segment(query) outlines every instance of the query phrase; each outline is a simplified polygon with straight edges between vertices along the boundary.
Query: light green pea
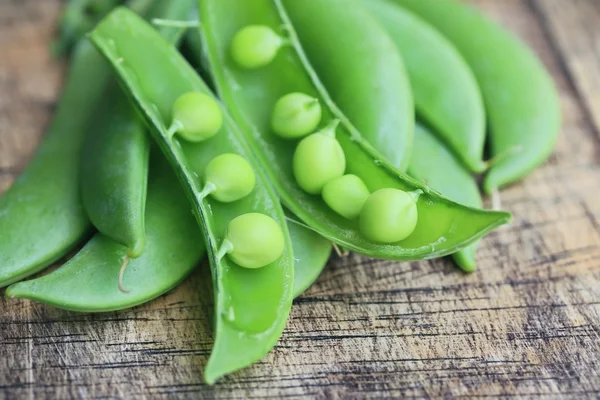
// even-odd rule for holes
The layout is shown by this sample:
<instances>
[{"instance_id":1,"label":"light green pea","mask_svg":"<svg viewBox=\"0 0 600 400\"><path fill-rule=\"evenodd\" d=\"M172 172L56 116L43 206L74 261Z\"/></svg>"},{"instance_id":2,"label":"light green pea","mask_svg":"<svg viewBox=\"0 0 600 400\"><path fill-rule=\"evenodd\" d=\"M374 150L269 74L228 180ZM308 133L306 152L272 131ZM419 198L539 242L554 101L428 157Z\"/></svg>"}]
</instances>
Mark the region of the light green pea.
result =
<instances>
[{"instance_id":1,"label":"light green pea","mask_svg":"<svg viewBox=\"0 0 600 400\"><path fill-rule=\"evenodd\" d=\"M239 155L231 153L226 153L218 156L212 159L205 168L204 177L205 188L200 194L201 197L208 195L221 202L227 203L235 201L245 197L251 193L255 186L256 182L256 177L253 168L245 158Z\"/></svg>"},{"instance_id":2,"label":"light green pea","mask_svg":"<svg viewBox=\"0 0 600 400\"><path fill-rule=\"evenodd\" d=\"M172 108L172 124L168 131L169 136L177 134L187 141L194 142L200 142L208 139L218 133L223 124L223 115L220 107L214 99L205 94L197 92L189 92L180 96L175 102Z\"/></svg>"},{"instance_id":3,"label":"light green pea","mask_svg":"<svg viewBox=\"0 0 600 400\"><path fill-rule=\"evenodd\" d=\"M378 190L369 196L362 209L359 220L360 230L365 237L370 240L381 243L393 243L405 239L412 234L416 227L418 219L417 200L422 191L408 192L391 188L386 188Z\"/></svg>"},{"instance_id":4,"label":"light green pea","mask_svg":"<svg viewBox=\"0 0 600 400\"><path fill-rule=\"evenodd\" d=\"M271 125L274 133L284 138L295 139L303 137L313 132L317 127L321 120L322 110L318 99L314 98L302 93L293 92L283 96L277 101L274 107L271 119Z\"/></svg>"},{"instance_id":5,"label":"light green pea","mask_svg":"<svg viewBox=\"0 0 600 400\"><path fill-rule=\"evenodd\" d=\"M313 194L319 194L327 183L336 178L341 177L344 173L346 165L345 155L341 146L335 137L335 129L339 121L335 120L325 128L301 140L296 149L293 158L293 170L296 181L301 188L308 193Z\"/></svg>"},{"instance_id":6,"label":"light green pea","mask_svg":"<svg viewBox=\"0 0 600 400\"><path fill-rule=\"evenodd\" d=\"M333 179L324 186L322 193L323 198L325 202L332 210L348 219L354 219L358 217L370 193L364 182L356 175L349 174L338 178Z\"/></svg>"},{"instance_id":7,"label":"light green pea","mask_svg":"<svg viewBox=\"0 0 600 400\"><path fill-rule=\"evenodd\" d=\"M266 215L258 213L247 213L235 218L229 223L225 239L220 250L218 257L223 257L226 253L231 260L241 267L255 269L269 265L279 259L283 253L284 249L284 236L280 227L274 219Z\"/></svg>"},{"instance_id":8,"label":"light green pea","mask_svg":"<svg viewBox=\"0 0 600 400\"><path fill-rule=\"evenodd\" d=\"M231 44L231 55L236 64L243 68L250 69L254 69L263 67L271 63L276 56L279 49L284 43L283 39L267 26L261 25L249 25L238 31L234 37Z\"/></svg>"}]
</instances>

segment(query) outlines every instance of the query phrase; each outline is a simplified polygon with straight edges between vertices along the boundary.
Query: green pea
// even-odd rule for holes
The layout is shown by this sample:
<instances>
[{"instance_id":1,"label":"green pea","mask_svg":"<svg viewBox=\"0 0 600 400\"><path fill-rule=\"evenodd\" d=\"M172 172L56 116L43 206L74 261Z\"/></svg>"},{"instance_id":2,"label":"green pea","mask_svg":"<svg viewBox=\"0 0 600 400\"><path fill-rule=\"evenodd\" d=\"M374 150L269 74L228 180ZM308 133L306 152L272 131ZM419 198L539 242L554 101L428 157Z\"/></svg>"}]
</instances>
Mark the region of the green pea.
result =
<instances>
[{"instance_id":1,"label":"green pea","mask_svg":"<svg viewBox=\"0 0 600 400\"><path fill-rule=\"evenodd\" d=\"M248 69L254 69L263 67L271 63L276 56L279 49L283 43L283 39L267 26L259 25L249 25L238 31L234 37L231 44L231 55L234 61L241 67Z\"/></svg>"},{"instance_id":2,"label":"green pea","mask_svg":"<svg viewBox=\"0 0 600 400\"><path fill-rule=\"evenodd\" d=\"M303 137L313 132L317 127L321 120L322 110L318 99L302 93L293 92L283 96L277 101L274 107L271 119L271 125L274 133L284 138L295 139Z\"/></svg>"},{"instance_id":3,"label":"green pea","mask_svg":"<svg viewBox=\"0 0 600 400\"><path fill-rule=\"evenodd\" d=\"M207 95L199 92L189 92L180 96L175 102L172 108L173 121L168 133L171 137L176 133L186 140L192 142L200 142L208 139L218 133L223 124L223 115L220 107L214 99Z\"/></svg>"},{"instance_id":4,"label":"green pea","mask_svg":"<svg viewBox=\"0 0 600 400\"><path fill-rule=\"evenodd\" d=\"M339 121L335 120L328 127L305 138L298 144L293 157L293 170L296 181L301 188L308 193L313 194L319 194L327 183L336 178L341 177L344 173L346 165L346 161L344 152L340 144L335 137L335 129Z\"/></svg>"},{"instance_id":5,"label":"green pea","mask_svg":"<svg viewBox=\"0 0 600 400\"><path fill-rule=\"evenodd\" d=\"M266 266L274 262L280 258L284 250L284 235L278 223L272 218L266 215L258 213L247 213L235 218L229 223L225 239L219 253L218 257L222 257L226 253L233 262L240 266L245 268L256 269Z\"/></svg>"},{"instance_id":6,"label":"green pea","mask_svg":"<svg viewBox=\"0 0 600 400\"><path fill-rule=\"evenodd\" d=\"M356 175L349 174L338 178L333 179L324 186L322 194L325 203L333 210L337 213L348 219L354 219L358 217L370 193L364 182Z\"/></svg>"},{"instance_id":7,"label":"green pea","mask_svg":"<svg viewBox=\"0 0 600 400\"><path fill-rule=\"evenodd\" d=\"M405 239L412 234L416 227L418 219L418 212L416 204L421 191L407 192L398 189L386 188L377 191L370 195L364 205L360 215L360 230L363 235L370 240L381 243L393 243Z\"/></svg>"},{"instance_id":8,"label":"green pea","mask_svg":"<svg viewBox=\"0 0 600 400\"><path fill-rule=\"evenodd\" d=\"M253 168L245 158L239 155L231 153L226 153L213 158L206 167L204 175L204 181L205 185L204 189L200 194L200 198L210 194L215 199L221 202L227 203L235 201L245 197L251 193L255 186L256 182L256 177Z\"/></svg>"}]
</instances>

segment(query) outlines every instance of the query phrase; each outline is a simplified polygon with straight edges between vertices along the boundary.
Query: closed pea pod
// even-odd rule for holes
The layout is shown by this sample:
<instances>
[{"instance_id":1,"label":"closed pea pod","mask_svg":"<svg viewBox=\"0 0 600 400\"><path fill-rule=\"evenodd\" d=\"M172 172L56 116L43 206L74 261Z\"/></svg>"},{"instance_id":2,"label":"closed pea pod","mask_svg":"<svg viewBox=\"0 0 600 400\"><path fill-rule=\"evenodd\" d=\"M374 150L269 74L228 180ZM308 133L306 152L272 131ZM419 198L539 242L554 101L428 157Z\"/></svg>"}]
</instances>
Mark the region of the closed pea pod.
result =
<instances>
[{"instance_id":1,"label":"closed pea pod","mask_svg":"<svg viewBox=\"0 0 600 400\"><path fill-rule=\"evenodd\" d=\"M453 43L472 69L481 89L489 120L489 137L492 165L484 181L484 191L490 193L525 176L547 159L551 152L560 130L560 106L557 92L552 79L541 63L527 47L510 33L471 7L452 0L393 0L398 4L417 14L435 27Z\"/></svg>"},{"instance_id":2,"label":"closed pea pod","mask_svg":"<svg viewBox=\"0 0 600 400\"><path fill-rule=\"evenodd\" d=\"M304 223L328 239L345 248L373 257L404 260L427 258L449 254L479 238L494 227L509 220L509 214L476 210L458 205L430 191L427 187L396 170L371 147L337 107L325 90L304 54L281 2L274 0L258 0L251 3L231 0L201 0L200 5L200 25L207 54L219 93L255 149L285 205ZM283 95L294 92L303 93L318 100L322 106L322 120L326 123L339 120L339 125L335 130L335 139L342 149L346 162L346 173L358 176L371 192L385 188L392 188L410 192L420 189L424 192L417 201L418 223L413 233L407 238L391 245L378 243L363 237L357 220L349 220L330 209L321 197L309 194L299 186L294 173L294 155L299 142L281 138L272 133L271 120L274 105ZM229 47L232 36L246 25L266 25L275 30L283 24L289 37L290 45L279 48L279 54L268 66L249 72L238 68L229 61ZM343 8L335 10L341 13L346 12ZM312 190L317 193L323 187Z\"/></svg>"},{"instance_id":3,"label":"closed pea pod","mask_svg":"<svg viewBox=\"0 0 600 400\"><path fill-rule=\"evenodd\" d=\"M91 39L110 62L151 128L151 133L174 168L193 206L193 211L202 226L211 262L215 291L215 344L205 372L207 382L212 383L220 377L250 364L265 355L276 343L285 325L291 306L293 283L293 257L284 215L277 198L259 168L253 168L256 175L256 188L247 196L231 203L222 203L209 196L202 196L202 177L208 163L218 155L225 153L239 154L252 164L252 156L237 127L222 108L223 125L217 135L202 143L193 143L168 135L168 126L171 122L173 104L182 95L191 91L211 95L206 86L195 72L175 50L161 39L155 31L136 16L124 9L116 9L90 35ZM237 266L229 256L217 257L226 237L229 224L235 218L250 212L261 212L276 221L284 236L284 252L275 262L258 269L250 269ZM161 85L168 80L168 86Z\"/></svg>"},{"instance_id":4,"label":"closed pea pod","mask_svg":"<svg viewBox=\"0 0 600 400\"><path fill-rule=\"evenodd\" d=\"M375 18L382 24L401 53L410 81L414 97L417 114L435 128L435 132L471 171L480 172L484 169L483 154L485 138L485 112L480 89L471 70L458 51L448 40L425 21L388 0L364 0L363 2ZM367 130L364 135L370 141Z\"/></svg>"},{"instance_id":5,"label":"closed pea pod","mask_svg":"<svg viewBox=\"0 0 600 400\"><path fill-rule=\"evenodd\" d=\"M474 207L482 207L482 201L476 181L473 177L435 135L418 123L415 130L414 154L409 165L408 173L416 179L420 180L449 198L459 203ZM452 255L455 262L463 271L470 272L476 269L475 255L478 243L476 242Z\"/></svg>"}]
</instances>

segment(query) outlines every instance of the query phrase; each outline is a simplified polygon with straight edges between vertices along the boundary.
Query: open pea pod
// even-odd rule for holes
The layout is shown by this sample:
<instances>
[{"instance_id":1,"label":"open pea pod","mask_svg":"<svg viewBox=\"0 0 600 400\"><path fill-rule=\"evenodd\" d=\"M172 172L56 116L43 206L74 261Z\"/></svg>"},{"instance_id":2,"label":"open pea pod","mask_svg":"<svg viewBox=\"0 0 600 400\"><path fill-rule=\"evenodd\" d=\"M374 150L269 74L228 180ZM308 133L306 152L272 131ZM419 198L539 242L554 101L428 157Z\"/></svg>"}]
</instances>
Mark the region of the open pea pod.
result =
<instances>
[{"instance_id":1,"label":"open pea pod","mask_svg":"<svg viewBox=\"0 0 600 400\"><path fill-rule=\"evenodd\" d=\"M490 193L525 176L546 160L551 153L560 131L560 103L556 88L550 75L536 56L520 40L474 8L455 0L392 0L398 4L413 12L431 24L452 42L470 66L480 86L489 121L489 140L492 159L492 165L484 181L484 190Z\"/></svg>"},{"instance_id":2,"label":"open pea pod","mask_svg":"<svg viewBox=\"0 0 600 400\"><path fill-rule=\"evenodd\" d=\"M205 372L205 380L210 384L220 377L248 365L264 356L275 344L284 329L291 306L293 291L293 256L284 214L277 197L260 168L255 165L256 187L248 196L230 203L221 203L209 197L201 197L203 184L201 180L207 165L213 158L224 153L234 153L255 164L253 156L237 126L222 106L223 125L215 136L202 143L191 143L169 134L173 104L183 95L190 92L198 92L212 97L205 84L174 47L165 42L155 30L136 15L123 8L118 8L102 21L90 35L92 41L111 64L123 83L124 87L150 126L152 135L173 167L193 206L193 211L202 226L212 269L215 292L215 345ZM220 248L231 220L252 211L267 215L274 220L284 233L284 253L275 262L258 269L241 268L227 256L221 257Z\"/></svg>"},{"instance_id":3,"label":"open pea pod","mask_svg":"<svg viewBox=\"0 0 600 400\"><path fill-rule=\"evenodd\" d=\"M410 83L401 57L396 46L386 32L368 12L364 5L354 0L284 0L284 4L302 45L313 67L333 100L350 121L391 164L404 172L409 164L412 147L415 113Z\"/></svg>"},{"instance_id":4,"label":"open pea pod","mask_svg":"<svg viewBox=\"0 0 600 400\"><path fill-rule=\"evenodd\" d=\"M454 203L396 169L368 144L331 99L303 51L283 4L277 0L260 0L240 2L236 0L200 0L200 28L213 75L221 97L253 146L285 205L305 223L320 234L343 247L371 257L401 260L412 260L437 257L453 253L480 238L494 228L510 220L510 215L503 212L492 212L470 208ZM381 244L370 241L361 235L357 222L343 218L332 211L320 197L308 194L299 187L293 175L292 160L297 142L280 138L271 131L271 114L274 106L280 97L291 92L300 92L319 99L323 107L323 121L338 120L342 122L335 135L343 149L347 162L347 173L358 175L372 191L382 188L396 188L408 191L423 190L417 204L419 219L415 230L407 239L391 244ZM249 70L239 67L230 57L230 44L235 34L247 25L264 25L277 32L284 28L289 44L282 46L272 62L262 68Z\"/></svg>"},{"instance_id":5,"label":"open pea pod","mask_svg":"<svg viewBox=\"0 0 600 400\"><path fill-rule=\"evenodd\" d=\"M202 243L202 234L196 222L189 212L189 203L173 172L160 152L156 151L152 156L145 220L147 239L147 249L140 258L130 261L124 283L131 290L128 294L119 290L115 281L127 249L102 234L96 234L81 251L68 262L55 271L42 277L13 284L6 290L6 296L29 299L72 311L95 312L119 310L144 303L157 297L175 287L189 275L205 253Z\"/></svg>"}]
</instances>

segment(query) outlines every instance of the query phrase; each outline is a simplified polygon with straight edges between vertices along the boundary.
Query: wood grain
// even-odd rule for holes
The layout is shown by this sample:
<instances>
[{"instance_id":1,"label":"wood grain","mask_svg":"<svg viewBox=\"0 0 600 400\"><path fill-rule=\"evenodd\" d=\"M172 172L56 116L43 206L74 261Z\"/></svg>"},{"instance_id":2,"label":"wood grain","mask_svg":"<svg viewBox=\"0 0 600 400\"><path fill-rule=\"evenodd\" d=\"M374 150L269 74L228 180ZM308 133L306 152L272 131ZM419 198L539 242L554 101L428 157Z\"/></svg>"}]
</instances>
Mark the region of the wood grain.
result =
<instances>
[{"instance_id":1,"label":"wood grain","mask_svg":"<svg viewBox=\"0 0 600 400\"><path fill-rule=\"evenodd\" d=\"M212 293L207 265L201 265L193 276L174 291L149 304L126 311L94 315L70 313L26 301L2 299L0 305L0 398L46 399L59 398L394 398L507 397L561 399L600 398L600 199L600 99L600 5L591 0L545 0L477 0L475 4L527 42L552 72L560 90L564 120L563 134L551 159L530 177L502 192L504 207L514 213L514 224L485 238L478 256L480 269L472 275L461 274L446 260L406 263L372 260L356 256L334 258L315 286L295 302L291 320L278 346L264 360L210 388L202 383L201 374L211 348ZM0 192L7 188L31 156L46 127L61 86L64 66L50 57L47 50L60 5L58 0L0 0Z\"/></svg>"}]
</instances>

